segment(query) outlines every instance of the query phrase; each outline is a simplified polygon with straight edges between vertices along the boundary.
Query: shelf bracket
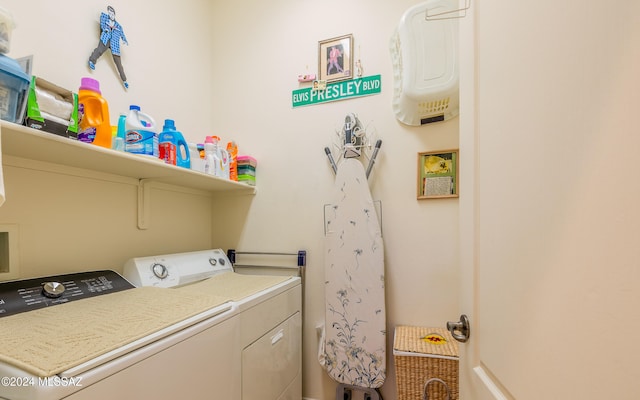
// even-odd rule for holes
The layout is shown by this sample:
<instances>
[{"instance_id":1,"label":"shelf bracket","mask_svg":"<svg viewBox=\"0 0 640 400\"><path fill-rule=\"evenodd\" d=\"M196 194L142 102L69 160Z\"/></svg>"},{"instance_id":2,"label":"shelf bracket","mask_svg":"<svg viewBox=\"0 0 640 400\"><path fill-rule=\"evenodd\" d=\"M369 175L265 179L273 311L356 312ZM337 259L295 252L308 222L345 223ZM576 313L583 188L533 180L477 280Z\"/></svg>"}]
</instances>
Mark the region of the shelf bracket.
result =
<instances>
[{"instance_id":1,"label":"shelf bracket","mask_svg":"<svg viewBox=\"0 0 640 400\"><path fill-rule=\"evenodd\" d=\"M138 229L145 230L149 228L150 222L150 208L151 184L154 182L150 179L139 179L138 185L137 210L137 219Z\"/></svg>"}]
</instances>

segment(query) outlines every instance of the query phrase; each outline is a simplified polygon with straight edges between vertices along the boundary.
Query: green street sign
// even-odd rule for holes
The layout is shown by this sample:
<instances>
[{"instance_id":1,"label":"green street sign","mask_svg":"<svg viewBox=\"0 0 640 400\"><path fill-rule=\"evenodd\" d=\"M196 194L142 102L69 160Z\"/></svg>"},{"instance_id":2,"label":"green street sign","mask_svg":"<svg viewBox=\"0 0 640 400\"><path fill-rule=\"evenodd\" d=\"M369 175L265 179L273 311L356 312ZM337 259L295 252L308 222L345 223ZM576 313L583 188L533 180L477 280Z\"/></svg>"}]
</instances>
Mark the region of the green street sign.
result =
<instances>
[{"instance_id":1,"label":"green street sign","mask_svg":"<svg viewBox=\"0 0 640 400\"><path fill-rule=\"evenodd\" d=\"M341 81L327 84L325 90L315 90L312 88L304 88L292 91L292 107L297 107L323 103L376 94L381 92L381 75L373 75L375 76L364 77L351 80Z\"/></svg>"}]
</instances>

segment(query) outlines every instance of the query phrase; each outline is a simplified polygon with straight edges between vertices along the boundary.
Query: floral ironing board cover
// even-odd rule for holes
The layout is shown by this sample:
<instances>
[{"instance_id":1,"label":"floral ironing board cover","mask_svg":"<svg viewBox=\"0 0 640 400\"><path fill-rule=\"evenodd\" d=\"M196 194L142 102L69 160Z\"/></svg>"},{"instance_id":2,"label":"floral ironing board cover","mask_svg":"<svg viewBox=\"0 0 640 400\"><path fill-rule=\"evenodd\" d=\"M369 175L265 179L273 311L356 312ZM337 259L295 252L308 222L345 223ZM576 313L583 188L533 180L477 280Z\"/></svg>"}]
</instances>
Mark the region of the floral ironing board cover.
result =
<instances>
[{"instance_id":1,"label":"floral ironing board cover","mask_svg":"<svg viewBox=\"0 0 640 400\"><path fill-rule=\"evenodd\" d=\"M384 275L384 254L381 230L363 166L353 157L342 160L337 170L332 205L326 215L327 232L325 238L325 331L320 345L319 360L332 379L340 383L369 388L378 388L384 383L386 372L386 341Z\"/></svg>"}]
</instances>

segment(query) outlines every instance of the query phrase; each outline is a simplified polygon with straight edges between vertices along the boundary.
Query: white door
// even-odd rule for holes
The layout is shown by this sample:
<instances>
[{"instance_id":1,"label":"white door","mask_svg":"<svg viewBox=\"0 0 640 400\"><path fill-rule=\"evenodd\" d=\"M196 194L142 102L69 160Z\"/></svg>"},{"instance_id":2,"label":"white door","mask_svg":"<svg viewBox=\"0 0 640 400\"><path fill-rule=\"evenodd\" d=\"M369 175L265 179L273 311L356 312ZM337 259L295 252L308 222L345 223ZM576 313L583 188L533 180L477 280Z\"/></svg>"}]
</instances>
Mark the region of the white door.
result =
<instances>
[{"instance_id":1,"label":"white door","mask_svg":"<svg viewBox=\"0 0 640 400\"><path fill-rule=\"evenodd\" d=\"M462 311L471 320L471 340L461 346L461 398L470 400L491 399L638 399L640 392L640 198L640 2L629 0L539 0L533 1L473 0L469 14L460 21L461 31L461 180L460 197L462 288Z\"/></svg>"}]
</instances>

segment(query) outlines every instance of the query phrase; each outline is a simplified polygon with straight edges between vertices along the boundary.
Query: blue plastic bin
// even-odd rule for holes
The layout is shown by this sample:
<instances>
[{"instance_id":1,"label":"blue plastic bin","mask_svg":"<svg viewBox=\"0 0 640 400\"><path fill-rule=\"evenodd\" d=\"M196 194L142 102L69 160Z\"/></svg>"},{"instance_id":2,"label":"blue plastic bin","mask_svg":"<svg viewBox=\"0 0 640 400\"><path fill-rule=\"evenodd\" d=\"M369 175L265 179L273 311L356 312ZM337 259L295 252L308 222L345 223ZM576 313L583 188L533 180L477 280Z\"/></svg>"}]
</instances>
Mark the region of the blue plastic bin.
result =
<instances>
[{"instance_id":1,"label":"blue plastic bin","mask_svg":"<svg viewBox=\"0 0 640 400\"><path fill-rule=\"evenodd\" d=\"M0 54L0 118L7 121L21 123L23 122L18 120L22 107L22 103L26 97L26 90L28 89L30 80L28 75L22 70L18 62L6 56Z\"/></svg>"}]
</instances>

